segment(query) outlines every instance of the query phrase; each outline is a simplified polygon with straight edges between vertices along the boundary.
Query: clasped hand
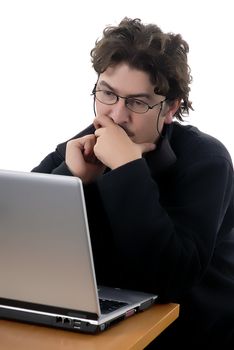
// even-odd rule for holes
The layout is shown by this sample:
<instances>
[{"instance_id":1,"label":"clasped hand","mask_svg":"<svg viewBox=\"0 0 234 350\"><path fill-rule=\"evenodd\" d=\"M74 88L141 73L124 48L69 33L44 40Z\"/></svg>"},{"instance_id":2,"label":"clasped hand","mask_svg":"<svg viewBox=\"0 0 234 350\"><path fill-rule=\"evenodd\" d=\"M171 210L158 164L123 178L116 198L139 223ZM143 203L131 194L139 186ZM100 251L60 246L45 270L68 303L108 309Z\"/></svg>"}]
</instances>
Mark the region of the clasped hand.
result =
<instances>
[{"instance_id":1,"label":"clasped hand","mask_svg":"<svg viewBox=\"0 0 234 350\"><path fill-rule=\"evenodd\" d=\"M65 162L73 175L81 178L82 182L87 184L93 181L104 172L105 168L107 167L113 170L131 161L141 158L143 153L151 151L155 148L155 145L151 143L146 143L138 144L133 142L129 137L123 128L118 125L110 118L106 116L95 117L93 124L94 124L96 130L94 134L86 135L80 138L71 140L67 143Z\"/></svg>"}]
</instances>

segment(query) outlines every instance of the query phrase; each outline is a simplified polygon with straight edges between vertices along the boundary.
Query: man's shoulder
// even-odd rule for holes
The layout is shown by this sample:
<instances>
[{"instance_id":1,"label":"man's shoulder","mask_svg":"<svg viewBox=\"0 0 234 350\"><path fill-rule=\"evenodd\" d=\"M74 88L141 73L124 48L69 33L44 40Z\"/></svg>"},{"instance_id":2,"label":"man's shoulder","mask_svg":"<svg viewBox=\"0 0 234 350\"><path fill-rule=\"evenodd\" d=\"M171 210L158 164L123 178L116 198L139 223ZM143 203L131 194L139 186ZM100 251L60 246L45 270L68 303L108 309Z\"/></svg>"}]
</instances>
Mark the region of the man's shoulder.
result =
<instances>
[{"instance_id":1,"label":"man's shoulder","mask_svg":"<svg viewBox=\"0 0 234 350\"><path fill-rule=\"evenodd\" d=\"M220 140L215 137L200 130L196 127L190 124L186 125L174 122L172 128L171 137L170 142L173 149L178 158L185 156L192 157L219 157L226 158L231 164L231 157L226 147Z\"/></svg>"}]
</instances>

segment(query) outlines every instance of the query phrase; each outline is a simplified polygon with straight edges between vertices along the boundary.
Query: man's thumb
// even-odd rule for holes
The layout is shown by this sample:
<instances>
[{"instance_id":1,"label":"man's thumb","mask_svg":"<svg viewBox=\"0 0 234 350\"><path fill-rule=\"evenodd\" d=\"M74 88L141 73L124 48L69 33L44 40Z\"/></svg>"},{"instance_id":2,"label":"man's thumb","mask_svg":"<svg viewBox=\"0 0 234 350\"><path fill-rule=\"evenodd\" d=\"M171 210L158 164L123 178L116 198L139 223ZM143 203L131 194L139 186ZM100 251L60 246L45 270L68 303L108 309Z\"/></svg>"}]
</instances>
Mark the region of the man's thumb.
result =
<instances>
[{"instance_id":1,"label":"man's thumb","mask_svg":"<svg viewBox=\"0 0 234 350\"><path fill-rule=\"evenodd\" d=\"M141 146L142 154L145 153L152 151L156 149L156 144L152 143L143 143L139 146Z\"/></svg>"}]
</instances>

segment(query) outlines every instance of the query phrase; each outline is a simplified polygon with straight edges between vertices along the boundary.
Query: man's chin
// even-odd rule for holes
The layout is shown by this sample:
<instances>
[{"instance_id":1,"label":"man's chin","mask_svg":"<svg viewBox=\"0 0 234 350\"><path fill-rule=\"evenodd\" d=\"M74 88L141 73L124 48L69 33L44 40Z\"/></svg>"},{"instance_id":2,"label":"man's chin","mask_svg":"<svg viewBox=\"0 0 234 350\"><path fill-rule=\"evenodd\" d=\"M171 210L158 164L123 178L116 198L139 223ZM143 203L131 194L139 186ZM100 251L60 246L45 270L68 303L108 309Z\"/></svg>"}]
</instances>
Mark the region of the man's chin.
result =
<instances>
[{"instance_id":1,"label":"man's chin","mask_svg":"<svg viewBox=\"0 0 234 350\"><path fill-rule=\"evenodd\" d=\"M128 135L130 139L133 143L139 143L134 136L135 135Z\"/></svg>"}]
</instances>

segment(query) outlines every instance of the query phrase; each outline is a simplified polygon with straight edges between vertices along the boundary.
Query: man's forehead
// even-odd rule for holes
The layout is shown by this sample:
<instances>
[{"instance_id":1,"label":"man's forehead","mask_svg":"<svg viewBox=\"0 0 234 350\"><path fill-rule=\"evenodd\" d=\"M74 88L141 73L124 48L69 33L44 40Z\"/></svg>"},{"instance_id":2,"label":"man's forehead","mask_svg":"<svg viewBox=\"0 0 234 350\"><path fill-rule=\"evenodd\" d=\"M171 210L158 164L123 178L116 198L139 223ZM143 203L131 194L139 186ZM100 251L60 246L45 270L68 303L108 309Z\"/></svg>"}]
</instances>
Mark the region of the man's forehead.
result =
<instances>
[{"instance_id":1,"label":"man's forehead","mask_svg":"<svg viewBox=\"0 0 234 350\"><path fill-rule=\"evenodd\" d=\"M150 81L146 73L142 74L143 73L135 70L133 71L125 70L127 71L121 70L110 71L106 71L100 74L99 78L97 83L98 87L107 88L112 91L118 94L127 95L140 95L144 96L148 98L154 96L154 87Z\"/></svg>"}]
</instances>

